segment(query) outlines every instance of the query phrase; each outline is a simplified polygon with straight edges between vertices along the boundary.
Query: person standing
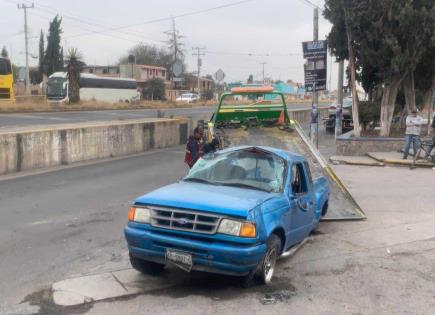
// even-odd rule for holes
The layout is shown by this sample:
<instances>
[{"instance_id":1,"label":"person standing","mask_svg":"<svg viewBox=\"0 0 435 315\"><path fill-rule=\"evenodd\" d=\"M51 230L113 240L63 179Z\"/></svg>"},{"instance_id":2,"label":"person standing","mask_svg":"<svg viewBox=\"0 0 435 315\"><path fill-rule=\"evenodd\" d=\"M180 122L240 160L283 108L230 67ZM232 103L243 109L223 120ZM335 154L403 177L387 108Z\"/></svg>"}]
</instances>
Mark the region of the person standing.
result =
<instances>
[{"instance_id":1,"label":"person standing","mask_svg":"<svg viewBox=\"0 0 435 315\"><path fill-rule=\"evenodd\" d=\"M408 115L406 119L405 146L404 150L403 159L406 160L409 154L409 150L412 142L414 153L415 155L418 151L419 145L419 138L421 131L421 126L424 122L423 118L417 115L417 110L413 109L410 115Z\"/></svg>"},{"instance_id":2,"label":"person standing","mask_svg":"<svg viewBox=\"0 0 435 315\"><path fill-rule=\"evenodd\" d=\"M430 160L430 156L431 152L435 147L435 114L432 120L431 126L432 130L432 144L429 146L427 152L426 150L425 160Z\"/></svg>"},{"instance_id":3,"label":"person standing","mask_svg":"<svg viewBox=\"0 0 435 315\"><path fill-rule=\"evenodd\" d=\"M215 138L214 137L210 143L208 143L204 144L203 149L203 151L204 155L210 153L216 152L219 148L219 141Z\"/></svg>"},{"instance_id":4,"label":"person standing","mask_svg":"<svg viewBox=\"0 0 435 315\"><path fill-rule=\"evenodd\" d=\"M201 133L198 127L194 129L193 136L190 136L187 142L186 146L186 150L184 162L190 167L188 168L192 168L201 155Z\"/></svg>"}]
</instances>

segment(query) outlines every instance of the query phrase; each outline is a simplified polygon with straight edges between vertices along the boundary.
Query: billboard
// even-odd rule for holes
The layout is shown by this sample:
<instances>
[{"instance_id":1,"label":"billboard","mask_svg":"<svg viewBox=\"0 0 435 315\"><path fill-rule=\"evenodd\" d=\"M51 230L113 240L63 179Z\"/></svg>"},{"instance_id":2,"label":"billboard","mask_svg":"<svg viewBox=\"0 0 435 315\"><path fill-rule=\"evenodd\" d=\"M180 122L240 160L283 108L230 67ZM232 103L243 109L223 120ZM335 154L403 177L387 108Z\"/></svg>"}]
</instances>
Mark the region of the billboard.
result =
<instances>
[{"instance_id":1,"label":"billboard","mask_svg":"<svg viewBox=\"0 0 435 315\"><path fill-rule=\"evenodd\" d=\"M304 67L305 91L309 92L326 90L327 68L327 40L323 40L319 41L302 42L303 50L303 56L306 60Z\"/></svg>"}]
</instances>

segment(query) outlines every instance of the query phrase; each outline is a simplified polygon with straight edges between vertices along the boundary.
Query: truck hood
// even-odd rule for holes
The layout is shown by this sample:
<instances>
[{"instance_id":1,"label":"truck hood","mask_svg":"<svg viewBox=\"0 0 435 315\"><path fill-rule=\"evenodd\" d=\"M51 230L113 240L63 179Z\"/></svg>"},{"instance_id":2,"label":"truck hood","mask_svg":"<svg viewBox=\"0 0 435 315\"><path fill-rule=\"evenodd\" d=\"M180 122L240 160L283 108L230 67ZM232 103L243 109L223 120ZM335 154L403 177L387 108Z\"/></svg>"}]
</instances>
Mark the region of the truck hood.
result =
<instances>
[{"instance_id":1,"label":"truck hood","mask_svg":"<svg viewBox=\"0 0 435 315\"><path fill-rule=\"evenodd\" d=\"M135 200L135 204L144 204L180 208L201 211L246 218L249 211L266 200L278 195L275 193L270 193L257 190L234 187L209 185L207 184L180 181L180 182L168 185L140 197Z\"/></svg>"}]
</instances>

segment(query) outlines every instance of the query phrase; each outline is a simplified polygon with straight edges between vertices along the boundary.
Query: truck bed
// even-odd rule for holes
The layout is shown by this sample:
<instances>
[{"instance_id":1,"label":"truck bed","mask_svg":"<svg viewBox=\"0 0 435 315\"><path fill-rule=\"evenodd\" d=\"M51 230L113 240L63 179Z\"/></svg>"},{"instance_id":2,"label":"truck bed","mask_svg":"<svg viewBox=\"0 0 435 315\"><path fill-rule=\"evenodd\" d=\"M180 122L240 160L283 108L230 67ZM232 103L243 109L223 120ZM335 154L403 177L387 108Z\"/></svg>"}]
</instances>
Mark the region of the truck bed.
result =
<instances>
[{"instance_id":1,"label":"truck bed","mask_svg":"<svg viewBox=\"0 0 435 315\"><path fill-rule=\"evenodd\" d=\"M319 157L320 153L316 154L313 152L314 148L310 147L304 140L304 133L298 128L292 131L281 130L275 127L254 127L249 129L237 128L218 129L216 133L223 142L223 147L243 145L252 145L276 147L284 150L297 153L305 156L310 164L312 174L314 178L324 175L328 178L330 189L329 208L327 214L322 220L358 220L365 219L365 216L361 209L336 175Z\"/></svg>"}]
</instances>

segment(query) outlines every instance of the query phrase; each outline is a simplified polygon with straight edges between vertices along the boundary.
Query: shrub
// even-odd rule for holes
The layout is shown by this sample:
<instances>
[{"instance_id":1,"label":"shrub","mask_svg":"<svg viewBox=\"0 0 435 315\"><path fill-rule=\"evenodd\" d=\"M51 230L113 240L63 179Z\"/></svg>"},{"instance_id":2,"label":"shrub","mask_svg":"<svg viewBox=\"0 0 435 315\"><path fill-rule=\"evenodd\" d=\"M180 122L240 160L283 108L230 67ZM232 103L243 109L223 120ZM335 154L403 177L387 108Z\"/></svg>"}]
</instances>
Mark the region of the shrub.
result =
<instances>
[{"instance_id":1,"label":"shrub","mask_svg":"<svg viewBox=\"0 0 435 315\"><path fill-rule=\"evenodd\" d=\"M214 94L213 90L209 89L211 90L205 90L202 94L202 98L206 100L212 100L214 98Z\"/></svg>"},{"instance_id":2,"label":"shrub","mask_svg":"<svg viewBox=\"0 0 435 315\"><path fill-rule=\"evenodd\" d=\"M380 122L380 102L363 101L359 101L359 119L363 130L365 131L370 124L373 127Z\"/></svg>"},{"instance_id":3,"label":"shrub","mask_svg":"<svg viewBox=\"0 0 435 315\"><path fill-rule=\"evenodd\" d=\"M163 80L159 78L153 78L148 82L148 86L143 91L143 97L144 99L153 100L165 100L165 85Z\"/></svg>"}]
</instances>

